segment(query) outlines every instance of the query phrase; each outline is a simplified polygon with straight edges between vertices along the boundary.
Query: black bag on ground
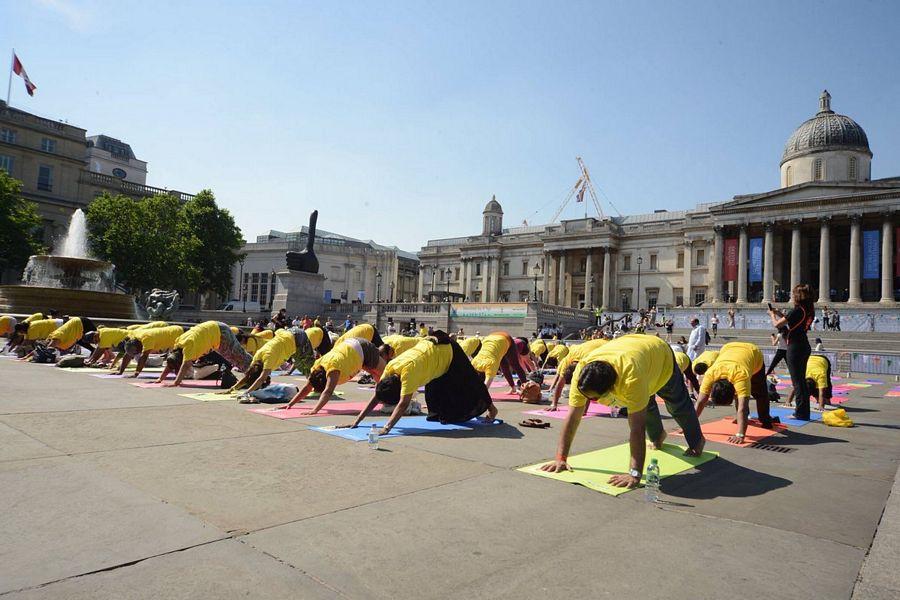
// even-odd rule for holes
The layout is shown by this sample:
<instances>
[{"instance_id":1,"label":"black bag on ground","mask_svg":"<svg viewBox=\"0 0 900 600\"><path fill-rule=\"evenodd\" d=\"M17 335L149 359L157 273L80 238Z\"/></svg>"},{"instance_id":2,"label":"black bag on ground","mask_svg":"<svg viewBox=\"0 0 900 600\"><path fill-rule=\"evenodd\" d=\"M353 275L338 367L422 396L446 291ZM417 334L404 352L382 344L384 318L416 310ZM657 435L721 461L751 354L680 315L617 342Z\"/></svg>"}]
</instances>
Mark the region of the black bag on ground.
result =
<instances>
[{"instance_id":1,"label":"black bag on ground","mask_svg":"<svg viewBox=\"0 0 900 600\"><path fill-rule=\"evenodd\" d=\"M35 345L33 357L35 363L55 363L56 361L57 355L55 350L41 345Z\"/></svg>"},{"instance_id":2,"label":"black bag on ground","mask_svg":"<svg viewBox=\"0 0 900 600\"><path fill-rule=\"evenodd\" d=\"M224 389L228 389L232 387L236 384L238 380L232 372L229 366L220 371L219 388Z\"/></svg>"}]
</instances>

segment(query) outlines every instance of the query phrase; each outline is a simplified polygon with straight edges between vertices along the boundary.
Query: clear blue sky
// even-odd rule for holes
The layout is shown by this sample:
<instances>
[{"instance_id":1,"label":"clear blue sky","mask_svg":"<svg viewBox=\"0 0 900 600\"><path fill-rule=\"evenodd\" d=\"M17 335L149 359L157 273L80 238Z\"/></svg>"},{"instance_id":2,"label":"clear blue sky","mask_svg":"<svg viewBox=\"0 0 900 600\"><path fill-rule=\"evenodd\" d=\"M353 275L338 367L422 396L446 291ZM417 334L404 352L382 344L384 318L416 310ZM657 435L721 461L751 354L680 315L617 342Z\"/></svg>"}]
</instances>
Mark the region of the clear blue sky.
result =
<instances>
[{"instance_id":1,"label":"clear blue sky","mask_svg":"<svg viewBox=\"0 0 900 600\"><path fill-rule=\"evenodd\" d=\"M548 222L577 176L575 156L582 156L605 194L624 214L683 208L778 187L778 166L784 142L796 126L814 114L823 87L833 94L833 108L856 119L867 132L874 155L872 178L900 175L900 2L662 2L656 3L546 2L117 2L46 0L0 0L0 39L3 47L14 46L39 90L34 98L27 97L15 80L12 105L126 140L150 167L149 184L188 191L211 187L250 239L269 229L292 230L305 223L310 209L320 209L319 227L416 251L428 239L477 233L484 204L495 194L504 207L506 226ZM582 215L580 204L565 211L564 218Z\"/></svg>"}]
</instances>

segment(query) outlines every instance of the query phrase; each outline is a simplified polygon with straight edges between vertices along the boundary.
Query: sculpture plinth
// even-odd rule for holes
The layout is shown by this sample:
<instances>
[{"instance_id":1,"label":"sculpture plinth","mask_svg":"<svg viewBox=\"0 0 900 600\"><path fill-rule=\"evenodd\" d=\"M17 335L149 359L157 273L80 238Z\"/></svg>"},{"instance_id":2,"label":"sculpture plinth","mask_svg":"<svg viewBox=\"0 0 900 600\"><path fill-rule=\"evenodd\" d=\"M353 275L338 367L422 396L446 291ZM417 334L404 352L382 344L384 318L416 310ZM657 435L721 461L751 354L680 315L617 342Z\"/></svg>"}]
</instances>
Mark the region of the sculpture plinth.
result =
<instances>
[{"instance_id":1,"label":"sculpture plinth","mask_svg":"<svg viewBox=\"0 0 900 600\"><path fill-rule=\"evenodd\" d=\"M322 312L325 276L317 273L310 273L299 271L286 270L277 273L277 286L272 305L273 312L277 312L283 308L292 316L305 314L314 316Z\"/></svg>"}]
</instances>

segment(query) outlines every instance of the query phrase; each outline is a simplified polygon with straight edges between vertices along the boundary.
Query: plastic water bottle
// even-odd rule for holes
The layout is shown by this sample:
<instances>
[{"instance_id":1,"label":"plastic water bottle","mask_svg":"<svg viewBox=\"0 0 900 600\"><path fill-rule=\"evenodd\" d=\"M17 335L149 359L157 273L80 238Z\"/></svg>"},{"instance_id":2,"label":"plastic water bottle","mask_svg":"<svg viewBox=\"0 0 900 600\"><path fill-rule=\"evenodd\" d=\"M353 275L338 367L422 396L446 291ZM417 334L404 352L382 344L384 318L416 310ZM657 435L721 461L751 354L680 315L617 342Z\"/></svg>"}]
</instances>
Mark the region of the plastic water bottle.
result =
<instances>
[{"instance_id":1,"label":"plastic water bottle","mask_svg":"<svg viewBox=\"0 0 900 600\"><path fill-rule=\"evenodd\" d=\"M617 418L619 415L619 407L614 405L610 407L610 411L609 416L612 418Z\"/></svg>"},{"instance_id":2,"label":"plastic water bottle","mask_svg":"<svg viewBox=\"0 0 900 600\"><path fill-rule=\"evenodd\" d=\"M645 498L647 502L652 502L654 503L659 501L660 473L658 462L656 458L652 458L646 470L645 479Z\"/></svg>"},{"instance_id":3,"label":"plastic water bottle","mask_svg":"<svg viewBox=\"0 0 900 600\"><path fill-rule=\"evenodd\" d=\"M368 446L370 450L377 450L378 448L379 435L378 430L375 424L372 425L368 433Z\"/></svg>"}]
</instances>

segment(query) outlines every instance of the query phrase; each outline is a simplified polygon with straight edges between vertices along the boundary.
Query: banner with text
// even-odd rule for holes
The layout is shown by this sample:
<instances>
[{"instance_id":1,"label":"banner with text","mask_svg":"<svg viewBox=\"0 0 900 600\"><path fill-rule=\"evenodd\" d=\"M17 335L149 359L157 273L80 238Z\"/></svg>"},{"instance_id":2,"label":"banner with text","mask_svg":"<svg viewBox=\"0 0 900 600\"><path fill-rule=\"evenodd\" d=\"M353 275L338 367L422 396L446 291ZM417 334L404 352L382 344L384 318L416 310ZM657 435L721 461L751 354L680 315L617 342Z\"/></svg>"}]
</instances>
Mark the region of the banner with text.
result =
<instances>
[{"instance_id":1,"label":"banner with text","mask_svg":"<svg viewBox=\"0 0 900 600\"><path fill-rule=\"evenodd\" d=\"M481 318L485 319L504 318L510 318L521 319L527 317L527 304L523 303L461 303L461 304L451 304L450 316L454 318Z\"/></svg>"},{"instance_id":2,"label":"banner with text","mask_svg":"<svg viewBox=\"0 0 900 600\"><path fill-rule=\"evenodd\" d=\"M751 283L758 282L762 282L763 268L763 238L751 238L749 241L749 280Z\"/></svg>"},{"instance_id":3,"label":"banner with text","mask_svg":"<svg viewBox=\"0 0 900 600\"><path fill-rule=\"evenodd\" d=\"M736 281L738 270L738 238L730 238L724 240L724 254L723 258L724 276L724 281Z\"/></svg>"},{"instance_id":4,"label":"banner with text","mask_svg":"<svg viewBox=\"0 0 900 600\"><path fill-rule=\"evenodd\" d=\"M880 230L863 230L863 254L862 258L863 268L862 278L866 279L876 279L880 278Z\"/></svg>"}]
</instances>

